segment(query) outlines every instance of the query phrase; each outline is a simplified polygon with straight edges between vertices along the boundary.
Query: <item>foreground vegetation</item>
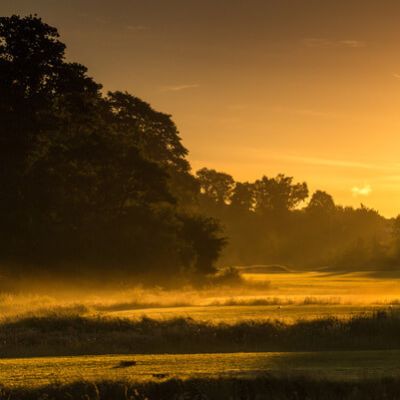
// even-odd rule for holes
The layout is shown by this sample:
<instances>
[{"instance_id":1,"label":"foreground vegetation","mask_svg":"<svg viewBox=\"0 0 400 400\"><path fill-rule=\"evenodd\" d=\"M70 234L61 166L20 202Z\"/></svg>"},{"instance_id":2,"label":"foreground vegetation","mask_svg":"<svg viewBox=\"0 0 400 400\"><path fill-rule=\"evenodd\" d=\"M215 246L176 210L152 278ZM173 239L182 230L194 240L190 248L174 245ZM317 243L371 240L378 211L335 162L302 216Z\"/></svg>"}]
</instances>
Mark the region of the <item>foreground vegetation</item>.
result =
<instances>
[{"instance_id":1,"label":"foreground vegetation","mask_svg":"<svg viewBox=\"0 0 400 400\"><path fill-rule=\"evenodd\" d=\"M195 379L183 381L179 380L172 380L161 382L134 383L128 382L113 382L105 381L96 383L78 382L66 385L55 384L39 388L2 388L0 392L0 398L5 399L25 400L42 399L84 399L91 400L110 399L151 400L188 399L205 400L209 399L252 400L272 399L287 400L315 400L344 399L359 400L398 399L400 390L400 379L364 380L353 382L346 382L314 380L303 378L284 378L264 377L253 379L221 379L207 380Z\"/></svg>"},{"instance_id":2,"label":"foreground vegetation","mask_svg":"<svg viewBox=\"0 0 400 400\"><path fill-rule=\"evenodd\" d=\"M290 324L279 321L245 321L232 324L221 323L217 324L196 321L189 318L180 318L168 320L155 320L147 318L135 320L99 317L93 318L76 315L68 316L55 314L47 316L21 318L23 319L3 321L0 326L0 353L2 357L47 356L60 355L121 354L194 353L220 352L291 351L352 350L377 350L400 349L400 315L394 311L380 311L373 314L359 315L343 321L335 317L309 321L300 321Z\"/></svg>"}]
</instances>

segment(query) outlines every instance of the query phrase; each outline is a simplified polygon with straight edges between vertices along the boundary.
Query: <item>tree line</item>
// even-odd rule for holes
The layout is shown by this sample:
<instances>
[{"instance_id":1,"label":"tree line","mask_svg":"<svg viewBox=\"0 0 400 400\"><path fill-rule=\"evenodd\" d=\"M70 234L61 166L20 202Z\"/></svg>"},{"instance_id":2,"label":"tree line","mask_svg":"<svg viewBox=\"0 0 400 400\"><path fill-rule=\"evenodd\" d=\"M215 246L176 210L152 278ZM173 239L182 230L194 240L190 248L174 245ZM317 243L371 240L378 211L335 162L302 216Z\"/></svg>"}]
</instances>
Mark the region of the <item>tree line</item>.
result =
<instances>
[{"instance_id":1,"label":"tree line","mask_svg":"<svg viewBox=\"0 0 400 400\"><path fill-rule=\"evenodd\" d=\"M204 213L220 220L230 241L221 259L227 264L242 265L278 263L300 267L320 267L325 266L339 269L356 270L365 268L388 269L394 270L400 260L400 218L386 219L375 210L361 204L359 208L345 207L336 204L332 196L324 191L318 190L310 195L306 182L294 183L294 178L280 174L275 177L264 176L253 182L237 182L228 174L211 169L203 168L196 173L200 186L199 208Z\"/></svg>"},{"instance_id":2,"label":"tree line","mask_svg":"<svg viewBox=\"0 0 400 400\"><path fill-rule=\"evenodd\" d=\"M0 17L0 264L19 274L46 272L53 274L69 274L80 273L123 276L154 275L167 279L188 275L200 277L215 272L219 256L228 242L220 264L258 264L265 263L363 265L396 259L400 242L400 222L387 221L375 211L363 206L357 209L337 206L329 194L318 190L310 198L307 183L294 183L293 178L281 174L273 178L264 177L254 182L237 182L228 174L205 168L193 174L187 158L188 152L170 115L155 110L147 103L129 93L120 91L105 93L101 85L88 75L87 68L80 64L66 61L65 46L60 40L58 31L35 16Z\"/></svg>"}]
</instances>

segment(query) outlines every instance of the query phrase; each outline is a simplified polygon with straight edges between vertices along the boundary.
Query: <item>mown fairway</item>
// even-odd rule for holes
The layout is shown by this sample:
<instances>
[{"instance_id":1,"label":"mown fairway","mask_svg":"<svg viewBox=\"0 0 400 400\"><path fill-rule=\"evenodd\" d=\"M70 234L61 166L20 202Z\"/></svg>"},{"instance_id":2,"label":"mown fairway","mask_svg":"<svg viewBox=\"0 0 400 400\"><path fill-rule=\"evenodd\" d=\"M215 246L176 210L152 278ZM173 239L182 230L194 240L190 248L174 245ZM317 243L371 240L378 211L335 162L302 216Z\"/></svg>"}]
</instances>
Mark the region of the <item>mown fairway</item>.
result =
<instances>
[{"instance_id":1,"label":"mown fairway","mask_svg":"<svg viewBox=\"0 0 400 400\"><path fill-rule=\"evenodd\" d=\"M59 382L66 383L79 380L95 381L100 379L141 381L177 378L255 377L267 374L290 376L308 376L314 378L326 378L332 380L341 380L392 377L400 377L400 351L348 351L350 352L268 353L193 354L189 355L118 355L8 359L0 360L0 384L7 387L18 386L30 387ZM136 365L128 367L119 367L120 361L132 361L136 361Z\"/></svg>"}]
</instances>

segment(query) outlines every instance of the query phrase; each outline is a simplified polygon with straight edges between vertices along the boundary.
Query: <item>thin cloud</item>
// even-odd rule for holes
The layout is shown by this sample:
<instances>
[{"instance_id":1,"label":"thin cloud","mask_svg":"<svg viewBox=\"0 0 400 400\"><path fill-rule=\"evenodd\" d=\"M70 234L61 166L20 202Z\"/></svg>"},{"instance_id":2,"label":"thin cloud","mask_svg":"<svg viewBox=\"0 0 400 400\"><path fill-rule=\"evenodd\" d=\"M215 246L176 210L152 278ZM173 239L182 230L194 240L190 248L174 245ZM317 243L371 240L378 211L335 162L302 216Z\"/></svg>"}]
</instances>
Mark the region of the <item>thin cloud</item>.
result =
<instances>
[{"instance_id":1,"label":"thin cloud","mask_svg":"<svg viewBox=\"0 0 400 400\"><path fill-rule=\"evenodd\" d=\"M161 88L163 92L164 91L177 92L186 90L199 88L201 86L198 84L183 84L181 85L177 85L165 86Z\"/></svg>"},{"instance_id":2,"label":"thin cloud","mask_svg":"<svg viewBox=\"0 0 400 400\"><path fill-rule=\"evenodd\" d=\"M305 38L302 42L305 47L314 48L361 48L366 47L366 43L363 41L350 39L338 40L334 40L322 38Z\"/></svg>"},{"instance_id":3,"label":"thin cloud","mask_svg":"<svg viewBox=\"0 0 400 400\"><path fill-rule=\"evenodd\" d=\"M103 24L103 25L108 24L109 24L109 20L103 17L95 17L94 19L96 23Z\"/></svg>"},{"instance_id":4,"label":"thin cloud","mask_svg":"<svg viewBox=\"0 0 400 400\"><path fill-rule=\"evenodd\" d=\"M244 110L249 108L249 105L245 104L231 104L226 106L226 108L230 110L237 111Z\"/></svg>"},{"instance_id":5,"label":"thin cloud","mask_svg":"<svg viewBox=\"0 0 400 400\"><path fill-rule=\"evenodd\" d=\"M338 45L342 47L358 48L362 47L366 47L366 43L362 41L356 40L340 40L342 41L338 41L337 44Z\"/></svg>"},{"instance_id":6,"label":"thin cloud","mask_svg":"<svg viewBox=\"0 0 400 400\"><path fill-rule=\"evenodd\" d=\"M396 73L395 74L394 72L393 77L400 80L400 74Z\"/></svg>"},{"instance_id":7,"label":"thin cloud","mask_svg":"<svg viewBox=\"0 0 400 400\"><path fill-rule=\"evenodd\" d=\"M310 157L283 156L284 159L292 161L300 162L305 164L325 166L339 167L350 168L367 169L371 170L380 169L379 166L372 164L357 162L345 160L325 159Z\"/></svg>"},{"instance_id":8,"label":"thin cloud","mask_svg":"<svg viewBox=\"0 0 400 400\"><path fill-rule=\"evenodd\" d=\"M366 197L367 196L372 192L372 189L370 185L365 185L361 187L355 186L351 189L351 191L354 197L362 196Z\"/></svg>"},{"instance_id":9,"label":"thin cloud","mask_svg":"<svg viewBox=\"0 0 400 400\"><path fill-rule=\"evenodd\" d=\"M140 31L144 31L149 29L149 27L141 25L127 25L125 28L127 29L125 30L137 32Z\"/></svg>"},{"instance_id":10,"label":"thin cloud","mask_svg":"<svg viewBox=\"0 0 400 400\"><path fill-rule=\"evenodd\" d=\"M315 109L292 108L289 107L273 107L270 111L277 113L287 113L299 115L303 116L322 117L338 117L338 115L334 113Z\"/></svg>"},{"instance_id":11,"label":"thin cloud","mask_svg":"<svg viewBox=\"0 0 400 400\"><path fill-rule=\"evenodd\" d=\"M367 163L348 160L311 157L300 156L278 153L267 153L263 150L252 148L248 148L248 151L251 151L254 157L263 159L268 158L276 159L299 164L311 165L338 168L344 168L375 171L385 172L394 175L400 174L400 164L381 164Z\"/></svg>"}]
</instances>

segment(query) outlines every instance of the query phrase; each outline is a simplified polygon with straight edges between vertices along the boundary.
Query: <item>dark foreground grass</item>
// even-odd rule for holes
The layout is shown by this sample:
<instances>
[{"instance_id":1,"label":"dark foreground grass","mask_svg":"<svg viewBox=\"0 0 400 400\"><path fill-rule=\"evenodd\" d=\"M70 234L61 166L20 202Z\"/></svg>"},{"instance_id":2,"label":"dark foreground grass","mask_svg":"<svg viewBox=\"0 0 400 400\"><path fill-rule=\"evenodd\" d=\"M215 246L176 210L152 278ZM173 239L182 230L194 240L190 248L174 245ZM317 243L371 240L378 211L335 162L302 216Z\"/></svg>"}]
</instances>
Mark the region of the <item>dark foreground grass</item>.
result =
<instances>
[{"instance_id":1,"label":"dark foreground grass","mask_svg":"<svg viewBox=\"0 0 400 400\"><path fill-rule=\"evenodd\" d=\"M114 319L101 317L93 318L78 316L61 316L55 315L25 318L12 321L5 321L0 324L0 357L48 356L63 355L188 353L223 352L292 351L359 350L385 350L400 349L400 318L399 313L380 311L372 315L359 315L347 320L331 318L309 321L299 321L291 325L277 321L257 321L239 322L235 324L214 324L182 318L162 321L145 318L140 320Z\"/></svg>"},{"instance_id":2,"label":"dark foreground grass","mask_svg":"<svg viewBox=\"0 0 400 400\"><path fill-rule=\"evenodd\" d=\"M55 384L39 388L0 388L0 399L17 400L59 400L74 399L97 400L219 400L317 400L391 400L400 399L400 380L391 379L381 380L368 380L353 382L345 382L314 380L303 378L283 378L266 377L254 379L224 379L206 380L194 379L185 381L177 380L171 380L163 382L151 382L139 384L124 382L115 382L105 381L96 383L78 382L65 385Z\"/></svg>"}]
</instances>

